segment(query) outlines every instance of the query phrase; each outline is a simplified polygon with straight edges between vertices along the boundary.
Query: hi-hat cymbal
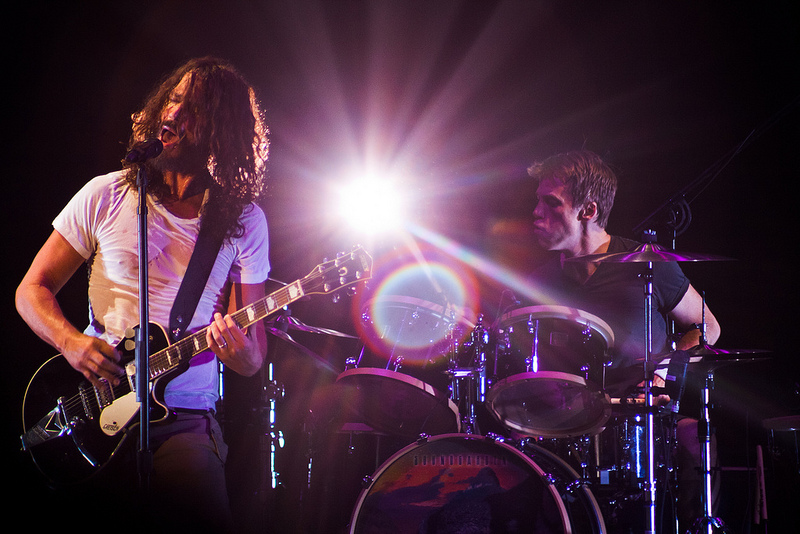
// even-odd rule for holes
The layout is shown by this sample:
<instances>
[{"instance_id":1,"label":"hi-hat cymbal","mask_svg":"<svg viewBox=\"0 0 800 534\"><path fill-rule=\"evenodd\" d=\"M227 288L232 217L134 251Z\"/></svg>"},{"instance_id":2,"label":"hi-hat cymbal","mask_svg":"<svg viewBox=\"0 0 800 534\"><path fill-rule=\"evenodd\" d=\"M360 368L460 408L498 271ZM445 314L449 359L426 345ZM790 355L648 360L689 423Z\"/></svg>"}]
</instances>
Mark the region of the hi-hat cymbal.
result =
<instances>
[{"instance_id":1,"label":"hi-hat cymbal","mask_svg":"<svg viewBox=\"0 0 800 534\"><path fill-rule=\"evenodd\" d=\"M676 252L667 250L655 243L645 243L631 251L615 253L593 254L575 257L566 259L565 261L594 263L635 263L680 262L719 261L732 261L732 258L714 255Z\"/></svg>"},{"instance_id":2,"label":"hi-hat cymbal","mask_svg":"<svg viewBox=\"0 0 800 534\"><path fill-rule=\"evenodd\" d=\"M761 349L725 349L713 346L714 345L697 345L687 350L691 357L698 356L712 359L717 358L726 359L730 359L742 356L749 356L758 357L755 355L771 353L770 351Z\"/></svg>"},{"instance_id":3,"label":"hi-hat cymbal","mask_svg":"<svg viewBox=\"0 0 800 534\"><path fill-rule=\"evenodd\" d=\"M771 352L767 350L757 349L724 349L710 345L698 345L685 351L689 357L688 362L690 368L714 369L729 364L755 362L767 358L771 358ZM657 369L667 369L672 361L670 355L675 353L670 353L665 356L661 355L654 358Z\"/></svg>"}]
</instances>

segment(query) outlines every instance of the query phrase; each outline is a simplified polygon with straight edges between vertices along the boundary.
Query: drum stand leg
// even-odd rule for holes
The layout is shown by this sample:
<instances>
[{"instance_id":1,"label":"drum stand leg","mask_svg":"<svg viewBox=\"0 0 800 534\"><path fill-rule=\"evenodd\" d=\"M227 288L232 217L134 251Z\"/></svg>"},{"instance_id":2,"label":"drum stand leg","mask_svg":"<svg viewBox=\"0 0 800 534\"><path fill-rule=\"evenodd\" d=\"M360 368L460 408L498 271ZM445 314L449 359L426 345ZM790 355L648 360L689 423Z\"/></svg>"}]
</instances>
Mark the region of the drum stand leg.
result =
<instances>
[{"instance_id":1,"label":"drum stand leg","mask_svg":"<svg viewBox=\"0 0 800 534\"><path fill-rule=\"evenodd\" d=\"M691 528L691 534L712 534L715 529L720 532L730 532L721 519L713 516L712 503L712 482L711 445L713 431L710 420L710 391L713 386L713 370L708 370L702 392L703 410L703 419L698 422L698 439L702 440L703 482L703 488L702 501L704 509L704 516L695 520Z\"/></svg>"},{"instance_id":2,"label":"drum stand leg","mask_svg":"<svg viewBox=\"0 0 800 534\"><path fill-rule=\"evenodd\" d=\"M652 317L653 275L653 263L649 261L643 277L645 284L645 359L644 363L646 411L646 455L647 461L646 478L644 490L646 495L646 533L655 533L656 515L655 455L654 415L653 382L650 363L652 355Z\"/></svg>"}]
</instances>

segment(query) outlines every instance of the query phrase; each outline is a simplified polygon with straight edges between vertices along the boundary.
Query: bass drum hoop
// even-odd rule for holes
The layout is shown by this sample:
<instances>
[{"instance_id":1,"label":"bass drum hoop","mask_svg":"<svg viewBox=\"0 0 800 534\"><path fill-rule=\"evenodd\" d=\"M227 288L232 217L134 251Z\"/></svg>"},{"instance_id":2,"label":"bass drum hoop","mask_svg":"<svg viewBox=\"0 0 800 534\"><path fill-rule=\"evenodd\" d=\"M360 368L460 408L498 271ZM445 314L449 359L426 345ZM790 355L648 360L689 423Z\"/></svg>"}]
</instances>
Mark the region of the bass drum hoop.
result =
<instances>
[{"instance_id":1,"label":"bass drum hoop","mask_svg":"<svg viewBox=\"0 0 800 534\"><path fill-rule=\"evenodd\" d=\"M523 445L523 454L531 456L533 461L540 461L543 455L549 462L548 468L560 469L565 472L556 474L566 474L566 478L556 477L557 489L563 492L573 493L577 486L586 500L591 510L591 519L597 522L591 526L596 528L592 534L606 534L607 530L600 506L592 491L587 484L574 484L582 478L573 467L556 454L532 442L528 442ZM532 450L532 453L528 453L527 450Z\"/></svg>"},{"instance_id":2,"label":"bass drum hoop","mask_svg":"<svg viewBox=\"0 0 800 534\"><path fill-rule=\"evenodd\" d=\"M359 520L362 514L362 509L372 490L389 468L402 458L413 451L439 441L445 441L452 440L464 442L474 441L488 443L502 451L515 457L539 477L556 507L560 517L564 534L573 534L571 522L561 494L554 483L552 474L546 472L531 458L509 444L479 435L471 434L443 434L410 444L393 455L385 462L379 468L372 476L365 479L368 484L360 493L348 527L348 534L357 534L361 533ZM605 527L597 503L589 490L585 488L597 520L600 524L600 531L596 534L605 534ZM554 455L548 455L549 459L566 470L577 479L577 474L566 464ZM536 446L537 451L548 452Z\"/></svg>"}]
</instances>

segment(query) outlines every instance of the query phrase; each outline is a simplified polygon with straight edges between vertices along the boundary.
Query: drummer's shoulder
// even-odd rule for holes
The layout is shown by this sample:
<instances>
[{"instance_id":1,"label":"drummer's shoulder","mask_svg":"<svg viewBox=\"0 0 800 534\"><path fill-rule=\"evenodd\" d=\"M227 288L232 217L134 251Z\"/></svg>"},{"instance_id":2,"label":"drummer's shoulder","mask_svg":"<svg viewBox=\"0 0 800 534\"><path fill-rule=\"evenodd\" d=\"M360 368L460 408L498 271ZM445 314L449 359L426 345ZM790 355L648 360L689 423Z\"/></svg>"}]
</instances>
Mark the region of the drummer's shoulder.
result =
<instances>
[{"instance_id":1,"label":"drummer's shoulder","mask_svg":"<svg viewBox=\"0 0 800 534\"><path fill-rule=\"evenodd\" d=\"M632 250L640 246L642 243L635 241L635 240L612 234L608 250L609 253L624 252Z\"/></svg>"}]
</instances>

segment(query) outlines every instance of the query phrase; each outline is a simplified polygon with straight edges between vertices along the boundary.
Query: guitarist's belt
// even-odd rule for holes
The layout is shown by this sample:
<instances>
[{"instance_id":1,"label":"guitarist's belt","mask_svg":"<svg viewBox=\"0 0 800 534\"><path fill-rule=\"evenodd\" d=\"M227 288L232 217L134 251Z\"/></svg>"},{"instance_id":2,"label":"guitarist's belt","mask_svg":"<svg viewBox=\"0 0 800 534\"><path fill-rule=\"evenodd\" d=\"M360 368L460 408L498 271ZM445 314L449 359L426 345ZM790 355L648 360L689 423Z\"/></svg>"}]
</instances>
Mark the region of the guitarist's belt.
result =
<instances>
[{"instance_id":1,"label":"guitarist's belt","mask_svg":"<svg viewBox=\"0 0 800 534\"><path fill-rule=\"evenodd\" d=\"M209 414L215 417L215 411L212 409L201 409L179 408L174 408L171 410L177 414L207 415Z\"/></svg>"}]
</instances>

